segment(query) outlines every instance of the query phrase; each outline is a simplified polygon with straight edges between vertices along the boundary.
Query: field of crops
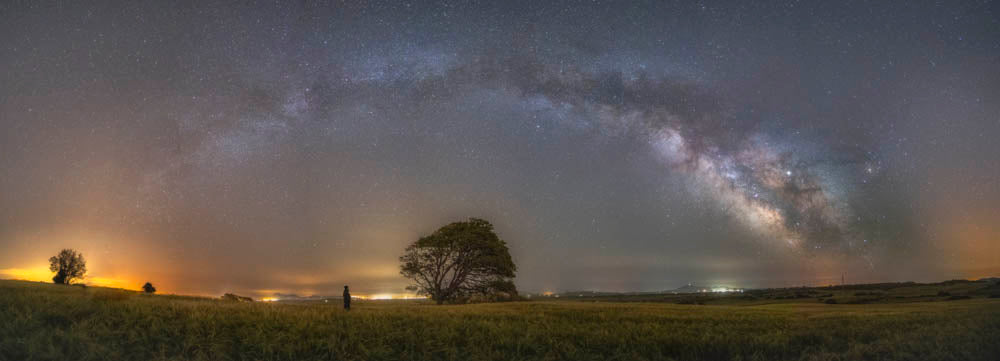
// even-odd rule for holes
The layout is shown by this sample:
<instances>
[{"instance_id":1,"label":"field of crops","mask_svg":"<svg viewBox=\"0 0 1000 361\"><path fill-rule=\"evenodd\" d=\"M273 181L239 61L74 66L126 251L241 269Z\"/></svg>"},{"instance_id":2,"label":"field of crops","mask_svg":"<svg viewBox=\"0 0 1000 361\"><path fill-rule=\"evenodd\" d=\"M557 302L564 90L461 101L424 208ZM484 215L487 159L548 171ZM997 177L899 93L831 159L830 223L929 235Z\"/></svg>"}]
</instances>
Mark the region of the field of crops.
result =
<instances>
[{"instance_id":1,"label":"field of crops","mask_svg":"<svg viewBox=\"0 0 1000 361\"><path fill-rule=\"evenodd\" d=\"M491 360L495 359L614 360L996 360L1000 352L1000 299L983 297L945 301L874 304L827 304L814 299L766 304L682 305L672 303L552 301L440 306L414 301L358 301L349 313L331 304L291 304L230 302L204 298L138 294L134 292L93 287L86 288L19 281L0 281L0 360Z\"/></svg>"}]
</instances>

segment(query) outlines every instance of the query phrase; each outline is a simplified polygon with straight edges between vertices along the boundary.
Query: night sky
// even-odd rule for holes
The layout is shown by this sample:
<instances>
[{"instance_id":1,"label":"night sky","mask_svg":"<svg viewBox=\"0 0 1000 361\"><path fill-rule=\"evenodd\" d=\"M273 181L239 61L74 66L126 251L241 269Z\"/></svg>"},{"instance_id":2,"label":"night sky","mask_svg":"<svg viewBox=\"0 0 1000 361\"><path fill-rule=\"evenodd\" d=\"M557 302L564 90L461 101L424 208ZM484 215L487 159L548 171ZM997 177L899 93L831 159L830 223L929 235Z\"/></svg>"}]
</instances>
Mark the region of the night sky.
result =
<instances>
[{"instance_id":1,"label":"night sky","mask_svg":"<svg viewBox=\"0 0 1000 361\"><path fill-rule=\"evenodd\" d=\"M656 291L687 284L762 287L886 281L930 281L1000 275L1000 5L990 1L661 2L349 2L332 4L284 1L235 6L198 2L133 1L116 3L31 1L0 4L0 277L48 280L47 259L63 248L76 248L87 257L91 283L136 289L147 280L163 292L211 295L232 292L259 297L276 293L335 294L347 283L359 294L402 293L408 282L399 275L398 258L407 244L447 223L473 217L488 218L511 247L522 292L554 290Z\"/></svg>"}]
</instances>

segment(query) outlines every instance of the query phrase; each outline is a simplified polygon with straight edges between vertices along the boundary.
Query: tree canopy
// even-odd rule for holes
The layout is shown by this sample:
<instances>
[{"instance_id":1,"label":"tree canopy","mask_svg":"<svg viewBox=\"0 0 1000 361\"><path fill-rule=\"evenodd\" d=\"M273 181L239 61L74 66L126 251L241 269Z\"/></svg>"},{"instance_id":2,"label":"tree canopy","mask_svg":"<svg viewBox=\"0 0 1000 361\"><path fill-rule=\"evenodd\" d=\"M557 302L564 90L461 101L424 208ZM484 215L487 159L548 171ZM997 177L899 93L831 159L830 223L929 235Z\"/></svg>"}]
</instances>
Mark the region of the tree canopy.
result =
<instances>
[{"instance_id":1,"label":"tree canopy","mask_svg":"<svg viewBox=\"0 0 1000 361\"><path fill-rule=\"evenodd\" d=\"M444 226L428 236L422 237L407 247L401 258L401 274L415 282L410 288L428 296L439 304L456 301L478 296L490 299L502 294L507 297L515 297L517 292L513 282L516 269L505 242L496 235L491 224L485 220L471 217L468 221L455 222Z\"/></svg>"},{"instance_id":2,"label":"tree canopy","mask_svg":"<svg viewBox=\"0 0 1000 361\"><path fill-rule=\"evenodd\" d=\"M149 282L146 282L142 287L142 288L145 293L149 293L151 294L156 292L156 288Z\"/></svg>"},{"instance_id":3,"label":"tree canopy","mask_svg":"<svg viewBox=\"0 0 1000 361\"><path fill-rule=\"evenodd\" d=\"M53 282L59 284L69 284L75 280L79 280L84 278L87 271L86 266L86 262L83 255L71 249L63 249L58 255L50 258L50 271L57 273L53 278Z\"/></svg>"}]
</instances>

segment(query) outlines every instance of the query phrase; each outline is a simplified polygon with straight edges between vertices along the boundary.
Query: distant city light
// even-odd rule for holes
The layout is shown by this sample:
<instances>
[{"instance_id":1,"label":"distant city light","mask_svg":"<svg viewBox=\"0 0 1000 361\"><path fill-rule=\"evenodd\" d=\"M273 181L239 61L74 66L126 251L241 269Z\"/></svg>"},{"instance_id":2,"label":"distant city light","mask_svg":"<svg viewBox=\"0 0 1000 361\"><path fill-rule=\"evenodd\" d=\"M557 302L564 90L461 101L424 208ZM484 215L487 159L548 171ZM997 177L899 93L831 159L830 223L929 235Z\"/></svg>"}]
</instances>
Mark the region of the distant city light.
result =
<instances>
[{"instance_id":1,"label":"distant city light","mask_svg":"<svg viewBox=\"0 0 1000 361\"><path fill-rule=\"evenodd\" d=\"M421 299L425 299L426 297L413 294L404 294L382 293L377 294L367 295L355 295L351 298L366 300L406 300Z\"/></svg>"},{"instance_id":2,"label":"distant city light","mask_svg":"<svg viewBox=\"0 0 1000 361\"><path fill-rule=\"evenodd\" d=\"M742 293L743 289L723 287L715 287L717 288L705 289L701 289L700 292L705 293L711 292L712 293Z\"/></svg>"}]
</instances>

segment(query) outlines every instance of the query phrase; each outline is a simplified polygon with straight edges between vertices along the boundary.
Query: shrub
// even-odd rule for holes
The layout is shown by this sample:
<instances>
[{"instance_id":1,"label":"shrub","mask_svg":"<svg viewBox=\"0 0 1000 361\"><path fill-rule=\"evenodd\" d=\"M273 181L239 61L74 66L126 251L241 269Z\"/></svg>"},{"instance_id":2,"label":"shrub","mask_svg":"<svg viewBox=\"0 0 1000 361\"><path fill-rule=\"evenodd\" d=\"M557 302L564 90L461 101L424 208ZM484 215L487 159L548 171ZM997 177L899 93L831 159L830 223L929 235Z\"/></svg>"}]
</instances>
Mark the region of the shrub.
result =
<instances>
[{"instance_id":1,"label":"shrub","mask_svg":"<svg viewBox=\"0 0 1000 361\"><path fill-rule=\"evenodd\" d=\"M229 293L225 293L221 298L222 300L236 302L253 302L253 298L241 296Z\"/></svg>"}]
</instances>

